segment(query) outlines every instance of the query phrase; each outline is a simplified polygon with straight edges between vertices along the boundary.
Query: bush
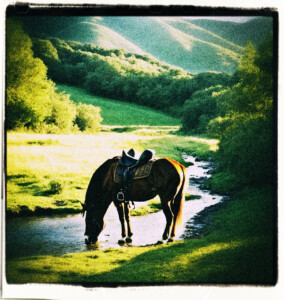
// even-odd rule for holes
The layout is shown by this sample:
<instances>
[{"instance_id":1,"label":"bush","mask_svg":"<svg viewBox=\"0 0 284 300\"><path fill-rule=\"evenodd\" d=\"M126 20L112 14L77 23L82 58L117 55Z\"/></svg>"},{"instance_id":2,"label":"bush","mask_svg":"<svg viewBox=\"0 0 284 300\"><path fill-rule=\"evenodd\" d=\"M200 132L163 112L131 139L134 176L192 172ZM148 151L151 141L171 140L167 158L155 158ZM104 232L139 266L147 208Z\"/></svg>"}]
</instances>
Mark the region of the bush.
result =
<instances>
[{"instance_id":1,"label":"bush","mask_svg":"<svg viewBox=\"0 0 284 300\"><path fill-rule=\"evenodd\" d=\"M100 114L101 109L92 105L82 104L78 104L77 109L76 118L74 124L78 126L79 130L82 131L96 132L100 130L101 126L102 118Z\"/></svg>"},{"instance_id":2,"label":"bush","mask_svg":"<svg viewBox=\"0 0 284 300\"><path fill-rule=\"evenodd\" d=\"M60 194L63 190L63 183L62 183L54 180L50 182L49 185L50 186L49 191L50 194Z\"/></svg>"}]
</instances>

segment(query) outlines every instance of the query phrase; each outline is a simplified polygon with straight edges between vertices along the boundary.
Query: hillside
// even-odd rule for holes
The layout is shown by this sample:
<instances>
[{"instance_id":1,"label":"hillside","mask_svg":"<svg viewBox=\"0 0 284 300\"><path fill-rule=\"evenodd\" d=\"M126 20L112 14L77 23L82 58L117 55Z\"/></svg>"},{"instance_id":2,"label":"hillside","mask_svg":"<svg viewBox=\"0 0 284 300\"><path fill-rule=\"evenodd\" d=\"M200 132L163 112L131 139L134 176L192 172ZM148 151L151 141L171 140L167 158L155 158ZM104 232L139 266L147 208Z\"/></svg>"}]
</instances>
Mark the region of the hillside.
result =
<instances>
[{"instance_id":1,"label":"hillside","mask_svg":"<svg viewBox=\"0 0 284 300\"><path fill-rule=\"evenodd\" d=\"M174 17L56 17L35 17L31 18L22 18L26 31L32 35L56 37L66 40L70 40L85 43L91 43L104 48L113 49L120 48L131 52L143 54L147 53L162 61L182 68L190 72L197 72L212 71L232 73L236 69L246 41L251 40L255 42L261 41L272 27L271 21L266 18L259 18L243 23L225 22L209 20L193 20Z\"/></svg>"},{"instance_id":2,"label":"hillside","mask_svg":"<svg viewBox=\"0 0 284 300\"><path fill-rule=\"evenodd\" d=\"M223 39L203 29L193 25L188 25L186 29L178 25L187 25L182 19L176 18L144 17L127 17L129 18L118 17L114 18L110 17L104 17L100 22L116 31L137 45L146 52L151 54L160 60L183 68L191 72L213 71L226 72L230 73L235 69L243 49L237 46L233 47L229 42L226 43Z\"/></svg>"},{"instance_id":3,"label":"hillside","mask_svg":"<svg viewBox=\"0 0 284 300\"><path fill-rule=\"evenodd\" d=\"M204 29L209 30L217 35L221 36L225 39L241 46L246 46L247 41L251 41L257 46L272 29L273 24L273 19L270 17L259 17L244 23L238 23L221 21L201 19L197 20L191 20L190 23L200 27Z\"/></svg>"},{"instance_id":4,"label":"hillside","mask_svg":"<svg viewBox=\"0 0 284 300\"><path fill-rule=\"evenodd\" d=\"M90 22L83 21L81 22L77 22L72 24L57 32L55 36L61 39L66 40L76 41L82 43L91 43L107 49L116 49L122 48L131 52L142 54L146 53L134 44L130 42L122 36L118 34L114 31L104 26Z\"/></svg>"},{"instance_id":5,"label":"hillside","mask_svg":"<svg viewBox=\"0 0 284 300\"><path fill-rule=\"evenodd\" d=\"M65 85L57 85L59 91L63 91L70 94L70 99L76 103L90 104L101 108L101 115L103 119L102 124L105 125L121 125L126 126L137 125L166 126L177 126L181 124L179 120L161 112L132 103L127 103L91 95L83 89L73 87Z\"/></svg>"}]
</instances>

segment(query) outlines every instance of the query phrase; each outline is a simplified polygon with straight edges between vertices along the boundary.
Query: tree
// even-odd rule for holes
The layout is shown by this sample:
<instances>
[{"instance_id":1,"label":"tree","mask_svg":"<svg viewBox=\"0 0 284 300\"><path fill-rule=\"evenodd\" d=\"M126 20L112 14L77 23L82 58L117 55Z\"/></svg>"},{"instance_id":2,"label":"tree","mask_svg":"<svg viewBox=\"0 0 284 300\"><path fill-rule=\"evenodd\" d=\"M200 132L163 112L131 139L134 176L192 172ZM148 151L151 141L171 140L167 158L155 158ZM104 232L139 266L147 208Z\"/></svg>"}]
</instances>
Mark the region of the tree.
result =
<instances>
[{"instance_id":1,"label":"tree","mask_svg":"<svg viewBox=\"0 0 284 300\"><path fill-rule=\"evenodd\" d=\"M32 41L29 37L23 30L20 23L13 19L7 19L7 84L6 127L8 130L23 127L30 128L36 130L51 132L60 132L73 130L74 122L82 130L90 130L97 131L101 122L100 109L92 106L77 106L70 100L69 95L62 93L57 93L55 85L52 81L47 78L47 68L41 59L34 57L32 49ZM77 67L67 63L62 64L60 57L54 44L56 44L63 54L63 58L67 52L74 53L68 44L55 38L53 45L49 40L34 39L34 48L39 56L53 66L52 72L61 70L61 74L68 78L71 83L80 78L71 76L78 72L82 76L86 73L80 72ZM81 54L77 53L76 57L80 60ZM52 62L57 62L53 65ZM69 77L65 76L67 73Z\"/></svg>"},{"instance_id":2,"label":"tree","mask_svg":"<svg viewBox=\"0 0 284 300\"><path fill-rule=\"evenodd\" d=\"M238 74L240 82L224 92L221 96L218 101L222 100L222 104L218 106L221 110L223 116L211 121L209 128L220 140L218 156L219 169L225 172L229 172L235 175L241 185L254 185L271 184L273 180L273 144L273 76L272 69L273 50L271 37L269 37L260 45L259 49L255 49L251 43L248 43L243 57L240 62Z\"/></svg>"},{"instance_id":3,"label":"tree","mask_svg":"<svg viewBox=\"0 0 284 300\"><path fill-rule=\"evenodd\" d=\"M32 45L31 39L24 32L21 27L20 23L12 19L7 19L7 58L6 63L7 71L7 100L6 121L7 129L12 129L19 126L35 127L37 123L43 122L44 118L50 113L51 109L49 101L46 101L46 105L42 105L52 89L52 83L47 79L46 75L47 69L41 60L33 57L33 53L31 49Z\"/></svg>"},{"instance_id":4,"label":"tree","mask_svg":"<svg viewBox=\"0 0 284 300\"><path fill-rule=\"evenodd\" d=\"M99 107L95 107L92 105L82 104L78 104L77 109L76 118L74 122L78 127L81 131L85 131L94 133L99 131L101 126L102 119L100 115L100 111L101 111Z\"/></svg>"}]
</instances>

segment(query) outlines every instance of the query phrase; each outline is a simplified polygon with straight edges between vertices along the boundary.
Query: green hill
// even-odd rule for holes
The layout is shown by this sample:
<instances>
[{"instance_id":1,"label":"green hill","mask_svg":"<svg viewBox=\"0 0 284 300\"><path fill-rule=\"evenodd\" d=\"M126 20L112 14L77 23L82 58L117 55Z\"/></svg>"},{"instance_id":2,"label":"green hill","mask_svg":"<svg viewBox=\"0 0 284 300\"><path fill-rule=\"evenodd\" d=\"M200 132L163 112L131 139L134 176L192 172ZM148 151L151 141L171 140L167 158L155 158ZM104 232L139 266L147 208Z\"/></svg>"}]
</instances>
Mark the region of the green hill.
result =
<instances>
[{"instance_id":1,"label":"green hill","mask_svg":"<svg viewBox=\"0 0 284 300\"><path fill-rule=\"evenodd\" d=\"M272 31L273 21L272 17L258 17L247 22L241 23L203 19L191 20L187 22L194 24L215 34L221 36L225 39L241 46L245 46L248 41L252 41L256 45L263 41L269 32Z\"/></svg>"},{"instance_id":2,"label":"green hill","mask_svg":"<svg viewBox=\"0 0 284 300\"><path fill-rule=\"evenodd\" d=\"M99 97L94 96L90 94L83 89L73 87L65 85L57 85L59 91L64 91L70 95L70 99L77 103L90 104L101 107L101 115L103 118L102 125L119 125L123 126L140 125L163 126L176 126L180 125L180 120L158 111L142 106L131 103L122 102L105 98Z\"/></svg>"},{"instance_id":3,"label":"green hill","mask_svg":"<svg viewBox=\"0 0 284 300\"><path fill-rule=\"evenodd\" d=\"M135 45L114 31L104 26L90 22L77 22L68 26L61 30L56 33L56 37L61 39L66 40L76 41L82 43L91 43L107 49L118 49L122 48L127 50L127 51L141 54L145 54L145 52Z\"/></svg>"},{"instance_id":4,"label":"green hill","mask_svg":"<svg viewBox=\"0 0 284 300\"><path fill-rule=\"evenodd\" d=\"M142 54L147 53L162 61L182 68L190 72L197 72L212 71L232 73L237 67L240 56L243 52L243 47L248 39L256 43L262 40L272 27L271 18L257 18L245 23L224 22L213 20L199 20L185 19L178 17L109 17L30 17L22 18L27 32L34 35L51 36L83 43L91 43L104 48L111 49L117 48L124 49L130 52L138 53Z\"/></svg>"},{"instance_id":5,"label":"green hill","mask_svg":"<svg viewBox=\"0 0 284 300\"><path fill-rule=\"evenodd\" d=\"M95 22L99 22L111 28L145 51L160 60L182 68L191 72L214 71L231 73L235 70L242 52L242 48L232 44L203 29L185 22L179 18L141 17L130 17L126 18L120 17L105 17L101 20L95 20Z\"/></svg>"}]
</instances>

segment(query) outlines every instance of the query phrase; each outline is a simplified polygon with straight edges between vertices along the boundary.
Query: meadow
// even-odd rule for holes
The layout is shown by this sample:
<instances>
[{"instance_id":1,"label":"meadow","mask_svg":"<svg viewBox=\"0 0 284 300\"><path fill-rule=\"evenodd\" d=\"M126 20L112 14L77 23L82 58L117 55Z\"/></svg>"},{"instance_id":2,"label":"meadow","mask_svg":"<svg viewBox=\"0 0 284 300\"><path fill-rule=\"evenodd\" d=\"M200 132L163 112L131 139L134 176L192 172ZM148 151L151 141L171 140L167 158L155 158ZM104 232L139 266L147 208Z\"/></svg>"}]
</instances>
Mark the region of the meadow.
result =
<instances>
[{"instance_id":1,"label":"meadow","mask_svg":"<svg viewBox=\"0 0 284 300\"><path fill-rule=\"evenodd\" d=\"M7 149L6 153L7 159L7 215L19 215L62 213L76 213L81 211L80 201L83 202L88 183L93 173L105 160L121 154L123 149L133 148L141 152L146 148L155 149L157 157L170 157L185 164L181 156L183 150L194 156L199 156L204 159L209 156L214 154L218 147L218 141L214 140L183 136L178 134L180 126L179 120L152 109L133 104L92 96L82 89L62 85L58 85L59 90L70 94L73 101L79 103L101 106L103 121L101 133L91 134L37 134L30 132L7 132ZM148 211L155 211L155 207L148 207ZM146 213L141 211L135 214Z\"/></svg>"},{"instance_id":2,"label":"meadow","mask_svg":"<svg viewBox=\"0 0 284 300\"><path fill-rule=\"evenodd\" d=\"M101 115L103 119L102 124L105 125L120 125L125 126L130 125L134 126L138 125L161 126L180 126L180 121L176 118L172 117L156 110L132 103L123 102L101 97L95 96L89 93L85 90L80 88L66 85L57 84L58 91L63 91L71 95L70 99L76 103L91 104L95 106L99 106L101 109Z\"/></svg>"},{"instance_id":3,"label":"meadow","mask_svg":"<svg viewBox=\"0 0 284 300\"><path fill-rule=\"evenodd\" d=\"M217 140L208 140L181 136L170 134L163 128L149 130L149 135L146 134L147 130L140 127L132 132L119 133L108 131L95 135L82 135L78 134L62 135L35 134L29 133L7 133L7 215L26 214L75 213L81 211L80 201L83 202L88 183L94 171L107 159L121 154L123 149L134 148L141 152L146 148L155 149L157 157L170 157L184 163L180 152L185 151L194 155L199 155L204 158L216 149ZM213 150L208 152L209 148Z\"/></svg>"},{"instance_id":4,"label":"meadow","mask_svg":"<svg viewBox=\"0 0 284 300\"><path fill-rule=\"evenodd\" d=\"M277 279L276 262L276 245L274 237L274 228L275 212L273 208L273 191L268 187L264 186L257 189L249 188L233 193L228 203L220 210L211 216L205 231L198 237L169 244L140 247L122 247L118 249L90 249L89 251L58 256L31 256L6 260L6 274L8 283L68 283L96 285L136 284L143 283L149 284L158 283L164 284L197 283L256 284L268 285L275 284ZM122 149L136 148L139 152L146 148L155 149L158 157L166 156L184 163L181 155L182 151L205 160L214 156L218 146L218 140L179 135L178 119L173 125L157 124L151 126L142 122L138 125L125 119L125 123L115 124L108 123L108 117L104 117L103 131L95 135L73 134L38 134L26 132L7 132L7 169L7 215L23 215L67 213L77 213L81 211L80 201L84 201L85 192L89 181L96 168L108 158L121 154ZM152 212L157 209L157 202L154 201L136 213L141 214ZM138 118L142 114L136 114L136 123Z\"/></svg>"}]
</instances>

